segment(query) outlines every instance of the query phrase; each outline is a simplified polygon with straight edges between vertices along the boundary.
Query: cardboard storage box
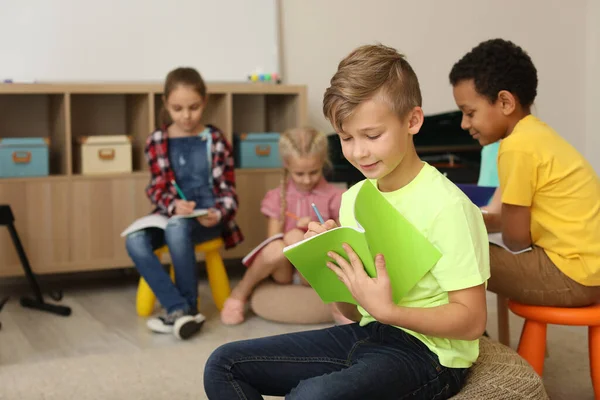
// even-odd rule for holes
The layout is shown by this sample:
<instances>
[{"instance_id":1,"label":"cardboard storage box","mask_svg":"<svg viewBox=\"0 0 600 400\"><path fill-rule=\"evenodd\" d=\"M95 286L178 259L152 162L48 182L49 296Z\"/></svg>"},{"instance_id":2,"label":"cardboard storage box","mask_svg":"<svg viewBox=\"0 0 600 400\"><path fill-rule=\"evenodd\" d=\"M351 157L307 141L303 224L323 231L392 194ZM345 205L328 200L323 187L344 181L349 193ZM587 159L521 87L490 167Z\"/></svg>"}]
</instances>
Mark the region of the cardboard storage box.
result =
<instances>
[{"instance_id":1,"label":"cardboard storage box","mask_svg":"<svg viewBox=\"0 0 600 400\"><path fill-rule=\"evenodd\" d=\"M91 175L132 172L132 152L131 137L126 135L112 135L110 136L83 136L79 138L79 151L81 170L82 175Z\"/></svg>"}]
</instances>

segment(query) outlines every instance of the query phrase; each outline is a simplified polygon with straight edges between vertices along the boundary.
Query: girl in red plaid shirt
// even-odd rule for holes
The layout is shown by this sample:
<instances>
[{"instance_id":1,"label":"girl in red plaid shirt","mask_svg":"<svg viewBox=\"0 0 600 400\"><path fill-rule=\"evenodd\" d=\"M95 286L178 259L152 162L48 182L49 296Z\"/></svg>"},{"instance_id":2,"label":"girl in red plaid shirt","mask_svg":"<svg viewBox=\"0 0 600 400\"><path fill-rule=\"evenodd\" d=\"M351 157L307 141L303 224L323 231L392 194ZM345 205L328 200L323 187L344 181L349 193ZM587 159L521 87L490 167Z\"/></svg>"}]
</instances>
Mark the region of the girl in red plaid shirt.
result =
<instances>
[{"instance_id":1,"label":"girl in red plaid shirt","mask_svg":"<svg viewBox=\"0 0 600 400\"><path fill-rule=\"evenodd\" d=\"M186 339L200 330L205 318L197 309L198 283L194 245L221 236L227 249L233 247L242 241L243 237L234 219L238 206L238 200L235 188L234 164L231 147L220 130L214 126L202 124L201 118L207 103L206 86L200 74L192 68L179 68L170 72L166 78L161 116L162 127L151 134L146 142L145 153L151 174L151 180L145 191L155 207L153 212L170 217L166 229L148 228L127 235L126 244L127 250L137 269L149 285L165 310L165 315L147 320L147 325L153 332L172 333L180 339ZM153 251L167 244L175 271L174 284ZM186 217L198 209L206 209L208 214L198 217ZM170 218L174 216L182 216L185 218Z\"/></svg>"}]
</instances>

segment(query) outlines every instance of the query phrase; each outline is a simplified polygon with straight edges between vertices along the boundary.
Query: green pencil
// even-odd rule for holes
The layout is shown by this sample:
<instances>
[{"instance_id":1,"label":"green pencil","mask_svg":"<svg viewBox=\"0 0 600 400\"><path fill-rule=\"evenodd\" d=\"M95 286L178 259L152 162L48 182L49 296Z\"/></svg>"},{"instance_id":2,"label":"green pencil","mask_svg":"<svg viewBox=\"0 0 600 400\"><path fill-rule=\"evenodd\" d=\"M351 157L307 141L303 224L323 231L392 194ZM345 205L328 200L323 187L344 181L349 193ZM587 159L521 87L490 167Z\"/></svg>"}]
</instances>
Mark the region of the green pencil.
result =
<instances>
[{"instance_id":1,"label":"green pencil","mask_svg":"<svg viewBox=\"0 0 600 400\"><path fill-rule=\"evenodd\" d=\"M171 180L171 182L175 188L182 200L187 201L186 197L185 196L175 181L176 180Z\"/></svg>"}]
</instances>

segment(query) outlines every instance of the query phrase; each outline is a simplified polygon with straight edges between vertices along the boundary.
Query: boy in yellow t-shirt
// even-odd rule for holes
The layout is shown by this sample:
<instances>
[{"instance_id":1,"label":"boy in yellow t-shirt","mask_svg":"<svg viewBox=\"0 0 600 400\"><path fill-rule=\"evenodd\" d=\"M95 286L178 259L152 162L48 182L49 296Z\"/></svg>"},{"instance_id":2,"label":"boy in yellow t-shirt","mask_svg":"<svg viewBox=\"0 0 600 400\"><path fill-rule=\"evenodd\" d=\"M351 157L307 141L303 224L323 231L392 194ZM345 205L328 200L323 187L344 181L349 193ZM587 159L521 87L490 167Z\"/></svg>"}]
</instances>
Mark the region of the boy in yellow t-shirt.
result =
<instances>
[{"instance_id":1,"label":"boy in yellow t-shirt","mask_svg":"<svg viewBox=\"0 0 600 400\"><path fill-rule=\"evenodd\" d=\"M501 140L498 158L498 171L502 196L501 211L483 215L489 232L502 232L503 241L513 252L532 246L534 250L515 255L495 245L490 246L491 276L488 287L491 291L526 304L554 306L583 306L591 304L600 298L600 181L590 165L580 153L550 127L529 113L537 92L537 72L530 57L519 47L509 41L494 39L479 44L454 65L449 76L456 102L463 113L462 127L484 146Z\"/></svg>"}]
</instances>

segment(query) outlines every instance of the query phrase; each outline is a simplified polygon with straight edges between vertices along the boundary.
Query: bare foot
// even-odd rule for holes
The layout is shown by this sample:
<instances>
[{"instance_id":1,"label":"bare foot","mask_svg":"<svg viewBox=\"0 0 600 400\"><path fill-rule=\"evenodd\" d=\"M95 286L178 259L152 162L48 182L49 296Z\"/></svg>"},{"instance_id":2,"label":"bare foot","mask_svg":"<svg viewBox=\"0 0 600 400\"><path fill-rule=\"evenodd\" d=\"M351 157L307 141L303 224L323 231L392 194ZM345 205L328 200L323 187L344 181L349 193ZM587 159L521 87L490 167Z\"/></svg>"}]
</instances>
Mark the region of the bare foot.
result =
<instances>
[{"instance_id":1,"label":"bare foot","mask_svg":"<svg viewBox=\"0 0 600 400\"><path fill-rule=\"evenodd\" d=\"M245 319L245 302L241 300L231 297L226 299L220 314L222 323L226 325L237 325L242 323Z\"/></svg>"}]
</instances>

